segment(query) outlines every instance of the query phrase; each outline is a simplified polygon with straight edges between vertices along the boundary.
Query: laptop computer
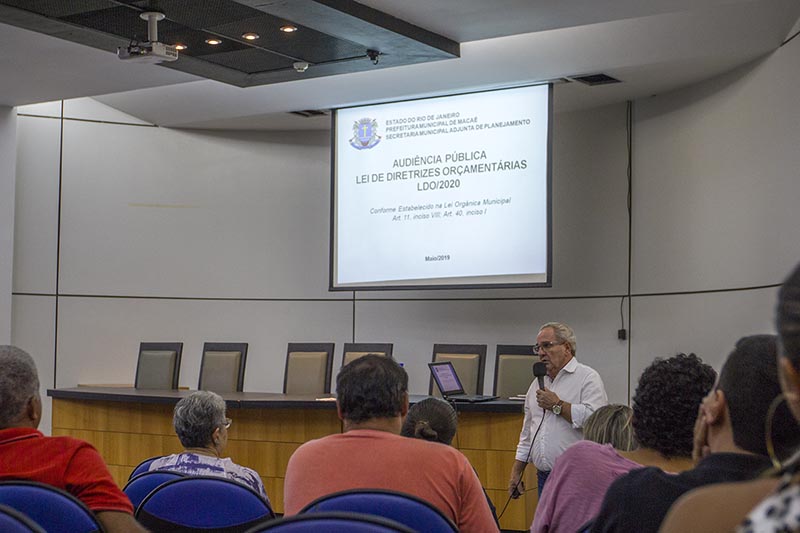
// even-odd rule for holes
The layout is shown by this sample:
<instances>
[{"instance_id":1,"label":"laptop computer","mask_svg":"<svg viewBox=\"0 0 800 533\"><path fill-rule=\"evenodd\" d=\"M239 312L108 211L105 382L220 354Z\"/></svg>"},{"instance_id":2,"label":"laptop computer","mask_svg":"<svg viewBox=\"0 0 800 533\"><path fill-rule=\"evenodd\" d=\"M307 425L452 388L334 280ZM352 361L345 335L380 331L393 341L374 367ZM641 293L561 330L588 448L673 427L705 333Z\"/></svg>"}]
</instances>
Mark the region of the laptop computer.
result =
<instances>
[{"instance_id":1,"label":"laptop computer","mask_svg":"<svg viewBox=\"0 0 800 533\"><path fill-rule=\"evenodd\" d=\"M432 376L444 398L451 401L473 403L490 401L498 398L497 396L483 395L473 395L465 394L463 386L453 366L452 362L448 361L428 363Z\"/></svg>"}]
</instances>

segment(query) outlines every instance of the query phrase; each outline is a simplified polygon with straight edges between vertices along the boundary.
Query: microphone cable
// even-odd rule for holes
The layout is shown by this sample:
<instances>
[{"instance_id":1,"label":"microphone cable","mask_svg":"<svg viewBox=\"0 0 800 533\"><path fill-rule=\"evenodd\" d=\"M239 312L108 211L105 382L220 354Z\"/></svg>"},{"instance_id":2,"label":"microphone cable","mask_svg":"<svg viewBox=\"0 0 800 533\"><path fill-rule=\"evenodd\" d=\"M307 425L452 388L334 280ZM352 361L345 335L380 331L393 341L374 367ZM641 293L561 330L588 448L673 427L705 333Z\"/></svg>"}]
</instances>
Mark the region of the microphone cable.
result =
<instances>
[{"instance_id":1,"label":"microphone cable","mask_svg":"<svg viewBox=\"0 0 800 533\"><path fill-rule=\"evenodd\" d=\"M544 420L548 413L546 409L542 408L543 414L542 418L539 423L533 436L525 462L515 489L517 493L521 496L528 491L520 492L518 489L523 482L523 476L529 462L536 437L541 429ZM513 497L509 495L498 517L498 521L503 516ZM533 490L532 488L527 490Z\"/></svg>"}]
</instances>

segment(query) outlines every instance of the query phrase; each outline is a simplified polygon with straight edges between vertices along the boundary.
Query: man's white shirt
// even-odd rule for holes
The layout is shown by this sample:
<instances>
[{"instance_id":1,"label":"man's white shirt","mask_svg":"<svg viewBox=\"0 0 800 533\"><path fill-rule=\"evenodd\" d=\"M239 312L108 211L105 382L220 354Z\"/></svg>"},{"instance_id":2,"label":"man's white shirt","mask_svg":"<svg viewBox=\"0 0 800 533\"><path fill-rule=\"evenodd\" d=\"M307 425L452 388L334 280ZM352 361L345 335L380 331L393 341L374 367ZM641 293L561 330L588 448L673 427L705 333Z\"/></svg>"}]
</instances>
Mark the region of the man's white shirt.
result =
<instances>
[{"instance_id":1,"label":"man's white shirt","mask_svg":"<svg viewBox=\"0 0 800 533\"><path fill-rule=\"evenodd\" d=\"M607 397L602 380L595 370L579 362L573 357L557 374L555 380L551 380L549 376L544 376L545 388L551 390L562 400L571 404L572 425L561 416L549 411L545 411L537 405L536 392L539 388L538 380L534 380L528 390L524 406L524 421L516 453L516 459L523 462L532 462L539 471L551 471L557 457L572 444L582 439L582 428L585 422L596 409L608 403ZM532 448L531 441L544 415L544 420Z\"/></svg>"}]
</instances>

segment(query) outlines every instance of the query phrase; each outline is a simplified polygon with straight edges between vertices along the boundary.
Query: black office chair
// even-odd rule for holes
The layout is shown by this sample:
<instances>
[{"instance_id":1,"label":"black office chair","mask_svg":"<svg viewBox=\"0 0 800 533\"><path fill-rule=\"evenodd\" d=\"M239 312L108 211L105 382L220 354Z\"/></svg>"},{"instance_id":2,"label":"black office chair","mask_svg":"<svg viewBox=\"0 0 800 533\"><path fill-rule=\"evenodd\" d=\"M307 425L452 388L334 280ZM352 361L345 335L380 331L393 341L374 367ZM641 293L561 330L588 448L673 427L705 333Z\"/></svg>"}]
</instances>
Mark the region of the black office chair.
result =
<instances>
[{"instance_id":1,"label":"black office chair","mask_svg":"<svg viewBox=\"0 0 800 533\"><path fill-rule=\"evenodd\" d=\"M248 347L248 343L205 343L201 363L198 390L210 390L218 393L229 392L243 392L244 377Z\"/></svg>"},{"instance_id":2,"label":"black office chair","mask_svg":"<svg viewBox=\"0 0 800 533\"><path fill-rule=\"evenodd\" d=\"M288 343L283 388L283 394L325 394L330 393L334 347L335 343Z\"/></svg>"},{"instance_id":3,"label":"black office chair","mask_svg":"<svg viewBox=\"0 0 800 533\"><path fill-rule=\"evenodd\" d=\"M343 351L342 366L344 366L356 359L365 355L372 354L381 355L389 357L392 357L393 347L393 343L345 343Z\"/></svg>"},{"instance_id":4,"label":"black office chair","mask_svg":"<svg viewBox=\"0 0 800 533\"><path fill-rule=\"evenodd\" d=\"M533 379L532 368L534 363L539 360L537 355L533 353L533 345L497 345L495 364L493 394L500 397L508 397L525 395L528 390Z\"/></svg>"},{"instance_id":5,"label":"black office chair","mask_svg":"<svg viewBox=\"0 0 800 533\"><path fill-rule=\"evenodd\" d=\"M432 362L448 361L452 362L466 394L483 394L485 364L487 345L483 344L469 344L465 345L453 344L434 344ZM431 377L429 385L429 395L441 398L441 393Z\"/></svg>"},{"instance_id":6,"label":"black office chair","mask_svg":"<svg viewBox=\"0 0 800 533\"><path fill-rule=\"evenodd\" d=\"M179 375L183 344L182 342L166 343L158 343L142 342L140 346L135 381L135 389L178 389Z\"/></svg>"}]
</instances>

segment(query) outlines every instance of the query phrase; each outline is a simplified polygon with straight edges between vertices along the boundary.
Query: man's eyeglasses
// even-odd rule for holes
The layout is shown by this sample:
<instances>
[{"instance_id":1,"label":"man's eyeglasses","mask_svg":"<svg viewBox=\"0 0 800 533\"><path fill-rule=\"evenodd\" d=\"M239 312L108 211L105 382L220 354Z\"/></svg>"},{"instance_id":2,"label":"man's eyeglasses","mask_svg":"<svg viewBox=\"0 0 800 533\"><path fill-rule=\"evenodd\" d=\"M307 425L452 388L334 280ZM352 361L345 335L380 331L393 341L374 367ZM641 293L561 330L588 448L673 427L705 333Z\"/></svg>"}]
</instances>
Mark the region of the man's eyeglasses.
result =
<instances>
[{"instance_id":1,"label":"man's eyeglasses","mask_svg":"<svg viewBox=\"0 0 800 533\"><path fill-rule=\"evenodd\" d=\"M232 423L232 419L228 418L225 418L225 421L223 426L225 429L229 429Z\"/></svg>"},{"instance_id":2,"label":"man's eyeglasses","mask_svg":"<svg viewBox=\"0 0 800 533\"><path fill-rule=\"evenodd\" d=\"M561 341L559 342L542 342L541 344L537 344L533 345L533 351L536 355L544 351L548 351L555 346L565 344L566 341Z\"/></svg>"}]
</instances>

